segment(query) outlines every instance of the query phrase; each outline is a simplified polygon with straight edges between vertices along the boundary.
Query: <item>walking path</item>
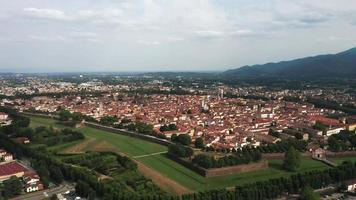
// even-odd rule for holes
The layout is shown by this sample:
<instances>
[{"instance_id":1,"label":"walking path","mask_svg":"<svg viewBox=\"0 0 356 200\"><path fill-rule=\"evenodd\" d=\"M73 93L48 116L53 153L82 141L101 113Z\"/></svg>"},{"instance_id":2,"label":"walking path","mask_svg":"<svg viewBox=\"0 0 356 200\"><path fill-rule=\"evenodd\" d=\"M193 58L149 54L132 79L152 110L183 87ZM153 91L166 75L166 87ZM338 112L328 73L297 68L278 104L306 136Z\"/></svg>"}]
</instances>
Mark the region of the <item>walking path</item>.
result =
<instances>
[{"instance_id":1,"label":"walking path","mask_svg":"<svg viewBox=\"0 0 356 200\"><path fill-rule=\"evenodd\" d=\"M164 154L168 152L169 151L161 151L163 152L158 152L144 155L136 156L131 157L133 158L141 158L151 156L162 154Z\"/></svg>"}]
</instances>

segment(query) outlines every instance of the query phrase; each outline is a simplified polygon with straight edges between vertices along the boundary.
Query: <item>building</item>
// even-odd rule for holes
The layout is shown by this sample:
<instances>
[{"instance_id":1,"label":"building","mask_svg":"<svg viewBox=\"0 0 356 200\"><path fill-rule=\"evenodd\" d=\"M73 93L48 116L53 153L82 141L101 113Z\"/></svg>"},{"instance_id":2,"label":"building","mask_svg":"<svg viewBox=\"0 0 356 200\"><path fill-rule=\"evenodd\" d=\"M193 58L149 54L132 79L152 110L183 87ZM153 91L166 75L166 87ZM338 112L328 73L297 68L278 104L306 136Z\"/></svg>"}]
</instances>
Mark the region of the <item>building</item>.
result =
<instances>
[{"instance_id":1,"label":"building","mask_svg":"<svg viewBox=\"0 0 356 200\"><path fill-rule=\"evenodd\" d=\"M41 184L40 178L36 173L32 172L26 172L23 177L24 187L24 191L27 193L42 190L44 188L42 182Z\"/></svg>"},{"instance_id":2,"label":"building","mask_svg":"<svg viewBox=\"0 0 356 200\"><path fill-rule=\"evenodd\" d=\"M6 113L2 112L0 112L0 121L6 121L8 119L8 115Z\"/></svg>"},{"instance_id":3,"label":"building","mask_svg":"<svg viewBox=\"0 0 356 200\"><path fill-rule=\"evenodd\" d=\"M356 185L356 179L350 179L352 180L345 181L346 187L347 187L347 191L350 192L355 193Z\"/></svg>"},{"instance_id":4,"label":"building","mask_svg":"<svg viewBox=\"0 0 356 200\"><path fill-rule=\"evenodd\" d=\"M13 161L13 155L10 153L9 153L2 149L0 149L0 163L4 162L8 162Z\"/></svg>"},{"instance_id":5,"label":"building","mask_svg":"<svg viewBox=\"0 0 356 200\"><path fill-rule=\"evenodd\" d=\"M334 134L336 134L341 133L339 132L346 129L343 127L338 127L336 128L331 128L327 130L326 129L326 134L328 137Z\"/></svg>"},{"instance_id":6,"label":"building","mask_svg":"<svg viewBox=\"0 0 356 200\"><path fill-rule=\"evenodd\" d=\"M326 154L325 150L321 148L316 148L318 149L313 149L312 152L312 157L316 159L326 159Z\"/></svg>"},{"instance_id":7,"label":"building","mask_svg":"<svg viewBox=\"0 0 356 200\"><path fill-rule=\"evenodd\" d=\"M355 131L356 129L356 123L352 123L354 124L348 124L347 126L347 130L350 131Z\"/></svg>"},{"instance_id":8,"label":"building","mask_svg":"<svg viewBox=\"0 0 356 200\"><path fill-rule=\"evenodd\" d=\"M1 157L3 158L1 159L5 162L8 162L13 161L13 155L9 153L7 153Z\"/></svg>"},{"instance_id":9,"label":"building","mask_svg":"<svg viewBox=\"0 0 356 200\"><path fill-rule=\"evenodd\" d=\"M26 171L28 171L26 168L17 162L15 161L11 162L1 163L0 166L0 182L4 182L3 181L8 179L13 176L15 176L19 178L23 177Z\"/></svg>"},{"instance_id":10,"label":"building","mask_svg":"<svg viewBox=\"0 0 356 200\"><path fill-rule=\"evenodd\" d=\"M15 138L15 141L20 144L26 144L30 143L30 140L26 137L19 137Z\"/></svg>"}]
</instances>

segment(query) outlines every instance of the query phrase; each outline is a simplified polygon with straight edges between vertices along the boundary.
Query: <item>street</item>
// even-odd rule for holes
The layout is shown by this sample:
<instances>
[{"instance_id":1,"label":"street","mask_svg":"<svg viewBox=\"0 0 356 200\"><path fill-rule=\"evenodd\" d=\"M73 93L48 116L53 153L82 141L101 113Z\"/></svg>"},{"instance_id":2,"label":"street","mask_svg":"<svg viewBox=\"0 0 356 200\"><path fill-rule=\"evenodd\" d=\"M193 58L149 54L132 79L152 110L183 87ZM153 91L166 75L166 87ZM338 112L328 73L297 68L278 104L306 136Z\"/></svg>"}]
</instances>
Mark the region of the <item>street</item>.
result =
<instances>
[{"instance_id":1,"label":"street","mask_svg":"<svg viewBox=\"0 0 356 200\"><path fill-rule=\"evenodd\" d=\"M47 197L51 197L54 194L63 193L69 190L73 190L74 188L73 186L66 184L62 185L59 185L59 186L55 188L49 189L44 190L31 193L22 195L11 199L12 200L41 200Z\"/></svg>"}]
</instances>

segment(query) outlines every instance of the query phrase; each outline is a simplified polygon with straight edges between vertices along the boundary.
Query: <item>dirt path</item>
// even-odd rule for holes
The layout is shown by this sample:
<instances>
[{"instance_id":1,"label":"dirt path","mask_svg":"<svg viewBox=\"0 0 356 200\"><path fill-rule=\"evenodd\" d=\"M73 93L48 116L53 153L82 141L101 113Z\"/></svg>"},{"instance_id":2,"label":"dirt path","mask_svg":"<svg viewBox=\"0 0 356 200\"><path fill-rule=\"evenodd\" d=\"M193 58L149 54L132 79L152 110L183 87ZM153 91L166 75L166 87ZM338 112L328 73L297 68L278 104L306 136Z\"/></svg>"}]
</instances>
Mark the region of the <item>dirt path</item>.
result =
<instances>
[{"instance_id":1,"label":"dirt path","mask_svg":"<svg viewBox=\"0 0 356 200\"><path fill-rule=\"evenodd\" d=\"M171 192L180 195L188 193L189 193L192 191L187 188L169 178L152 169L148 167L136 160L134 161L137 163L139 171L147 178L151 179L152 181L165 191L167 192Z\"/></svg>"}]
</instances>

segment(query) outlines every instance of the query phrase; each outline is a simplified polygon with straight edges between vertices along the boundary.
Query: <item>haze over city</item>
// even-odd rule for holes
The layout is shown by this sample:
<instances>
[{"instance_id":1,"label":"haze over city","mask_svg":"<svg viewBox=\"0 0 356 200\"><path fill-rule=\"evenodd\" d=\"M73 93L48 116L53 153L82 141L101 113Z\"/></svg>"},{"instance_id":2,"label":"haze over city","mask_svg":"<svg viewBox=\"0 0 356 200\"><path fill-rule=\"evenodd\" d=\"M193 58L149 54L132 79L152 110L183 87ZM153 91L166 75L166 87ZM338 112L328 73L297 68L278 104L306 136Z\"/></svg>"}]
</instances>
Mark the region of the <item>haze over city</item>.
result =
<instances>
[{"instance_id":1,"label":"haze over city","mask_svg":"<svg viewBox=\"0 0 356 200\"><path fill-rule=\"evenodd\" d=\"M352 47L356 40L356 1L350 0L302 0L298 1L268 0L249 1L245 0L223 0L219 1L205 0L172 0L166 1L160 0L104 1L84 0L69 1L51 0L46 1L34 0L12 0L0 2L0 72L66 72L89 71L195 71L221 71L246 65L259 64L315 55L339 52Z\"/></svg>"}]
</instances>

